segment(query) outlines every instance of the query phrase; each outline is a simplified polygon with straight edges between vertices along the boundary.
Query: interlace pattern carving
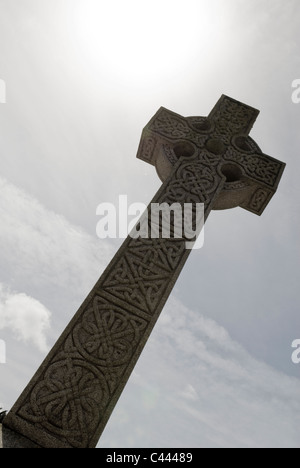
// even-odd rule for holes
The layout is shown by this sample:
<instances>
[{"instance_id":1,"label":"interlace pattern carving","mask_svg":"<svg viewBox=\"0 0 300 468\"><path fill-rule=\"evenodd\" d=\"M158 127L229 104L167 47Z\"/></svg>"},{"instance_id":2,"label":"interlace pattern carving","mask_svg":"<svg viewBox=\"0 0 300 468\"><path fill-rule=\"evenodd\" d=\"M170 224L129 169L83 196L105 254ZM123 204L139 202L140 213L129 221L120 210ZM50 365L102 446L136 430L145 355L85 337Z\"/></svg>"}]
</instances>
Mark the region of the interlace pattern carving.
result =
<instances>
[{"instance_id":1,"label":"interlace pattern carving","mask_svg":"<svg viewBox=\"0 0 300 468\"><path fill-rule=\"evenodd\" d=\"M146 137L142 144L141 154L143 159L148 162L151 162L154 152L156 144L157 143L155 138L152 136Z\"/></svg>"},{"instance_id":2,"label":"interlace pattern carving","mask_svg":"<svg viewBox=\"0 0 300 468\"><path fill-rule=\"evenodd\" d=\"M35 424L42 429L66 442L66 444L76 448L83 448L89 445L88 435L93 433L98 429L99 419L105 410L111 396L118 386L118 382L124 371L144 333L148 322L140 317L133 316L100 296L95 296L93 302L82 315L38 383L31 392L26 403L19 413L22 418Z\"/></svg>"},{"instance_id":3,"label":"interlace pattern carving","mask_svg":"<svg viewBox=\"0 0 300 468\"><path fill-rule=\"evenodd\" d=\"M239 164L244 171L246 175L271 187L275 186L279 176L282 169L282 163L270 157L266 156L262 154L243 154L242 152L236 151L231 147L225 152L224 159L229 162L234 162Z\"/></svg>"},{"instance_id":4,"label":"interlace pattern carving","mask_svg":"<svg viewBox=\"0 0 300 468\"><path fill-rule=\"evenodd\" d=\"M250 208L256 212L261 210L267 203L271 195L270 191L266 189L258 189L253 196L251 200Z\"/></svg>"},{"instance_id":5,"label":"interlace pattern carving","mask_svg":"<svg viewBox=\"0 0 300 468\"><path fill-rule=\"evenodd\" d=\"M225 97L218 106L215 107L212 113L215 124L215 128L214 132L215 136L221 136L223 141L229 144L232 136L243 133L248 133L252 125L258 114L256 110L242 104L241 103Z\"/></svg>"},{"instance_id":6,"label":"interlace pattern carving","mask_svg":"<svg viewBox=\"0 0 300 468\"><path fill-rule=\"evenodd\" d=\"M194 143L199 147L203 147L207 138L205 135L201 135L190 127L187 120L182 119L166 110L162 110L154 121L152 125L151 130L160 135L170 140L187 140Z\"/></svg>"}]
</instances>

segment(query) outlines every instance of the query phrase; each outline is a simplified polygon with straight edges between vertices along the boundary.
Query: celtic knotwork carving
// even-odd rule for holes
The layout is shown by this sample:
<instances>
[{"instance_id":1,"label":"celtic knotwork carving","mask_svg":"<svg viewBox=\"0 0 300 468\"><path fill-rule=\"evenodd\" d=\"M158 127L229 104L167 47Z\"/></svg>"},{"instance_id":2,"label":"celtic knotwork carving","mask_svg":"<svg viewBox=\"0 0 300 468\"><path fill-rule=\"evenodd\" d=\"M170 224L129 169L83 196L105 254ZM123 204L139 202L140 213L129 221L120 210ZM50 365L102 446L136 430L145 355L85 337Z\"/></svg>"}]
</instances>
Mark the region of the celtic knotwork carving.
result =
<instances>
[{"instance_id":1,"label":"celtic knotwork carving","mask_svg":"<svg viewBox=\"0 0 300 468\"><path fill-rule=\"evenodd\" d=\"M206 117L189 117L185 119L190 123L190 124L192 128L194 128L197 132L206 133L211 133L214 129L214 122Z\"/></svg>"},{"instance_id":2,"label":"celtic knotwork carving","mask_svg":"<svg viewBox=\"0 0 300 468\"><path fill-rule=\"evenodd\" d=\"M254 155L252 156L246 156L244 160L244 169L246 174L253 177L257 180L263 182L268 185L272 187L275 185L283 165L278 162L273 160L269 157L262 155Z\"/></svg>"},{"instance_id":3,"label":"celtic knotwork carving","mask_svg":"<svg viewBox=\"0 0 300 468\"><path fill-rule=\"evenodd\" d=\"M204 189L197 185L197 178L193 174L189 174L189 179L190 189L188 197L187 196L185 188L183 182L180 180L176 180L171 183L165 198L168 204L171 205L177 201L182 205L185 203L200 203L200 202L204 203L208 200Z\"/></svg>"},{"instance_id":4,"label":"celtic knotwork carving","mask_svg":"<svg viewBox=\"0 0 300 468\"><path fill-rule=\"evenodd\" d=\"M24 419L34 424L45 432L58 437L61 441L75 448L84 448L88 446L89 436L96 431L101 413L109 401L110 393L103 372L82 359L73 359L65 354L64 359L52 363L45 372L44 376L33 389L28 400L19 411L19 415Z\"/></svg>"},{"instance_id":5,"label":"celtic knotwork carving","mask_svg":"<svg viewBox=\"0 0 300 468\"><path fill-rule=\"evenodd\" d=\"M156 239L149 239L137 238L139 239L133 240L129 243L129 250L130 254L141 259L141 263L148 264L150 268L156 268L165 270L171 273L175 270L186 252L185 242L179 239L164 239L160 238Z\"/></svg>"},{"instance_id":6,"label":"celtic knotwork carving","mask_svg":"<svg viewBox=\"0 0 300 468\"><path fill-rule=\"evenodd\" d=\"M145 138L142 144L141 155L142 158L147 161L151 162L154 152L156 144L156 139L152 136L148 136L150 137Z\"/></svg>"},{"instance_id":7,"label":"celtic knotwork carving","mask_svg":"<svg viewBox=\"0 0 300 468\"><path fill-rule=\"evenodd\" d=\"M170 181L162 198L171 204L175 202L184 203L203 203L207 206L211 199L211 195L217 188L220 182L220 178L214 169L208 164L203 163L201 160L196 160L192 162L187 161L181 164Z\"/></svg>"},{"instance_id":8,"label":"celtic knotwork carving","mask_svg":"<svg viewBox=\"0 0 300 468\"><path fill-rule=\"evenodd\" d=\"M270 191L261 188L256 191L251 200L250 205L250 209L251 209L256 212L260 212L264 206L267 202L270 196Z\"/></svg>"},{"instance_id":9,"label":"celtic knotwork carving","mask_svg":"<svg viewBox=\"0 0 300 468\"><path fill-rule=\"evenodd\" d=\"M238 102L228 98L224 98L215 110L214 114L215 128L215 135L221 136L228 144L232 136L238 134L242 133L248 129L249 125L258 113L255 110Z\"/></svg>"},{"instance_id":10,"label":"celtic knotwork carving","mask_svg":"<svg viewBox=\"0 0 300 468\"><path fill-rule=\"evenodd\" d=\"M249 176L258 181L265 183L271 187L275 186L282 168L282 163L262 154L244 154L236 150L231 147L229 147L224 155L224 160L237 163L243 168L245 175Z\"/></svg>"},{"instance_id":11,"label":"celtic knotwork carving","mask_svg":"<svg viewBox=\"0 0 300 468\"><path fill-rule=\"evenodd\" d=\"M51 434L57 436L73 447L80 448L87 447L89 442L88 437L95 433L110 399L117 387L148 325L147 321L111 303L104 298L96 296L91 305L83 314L74 329L68 336L53 362L49 365L43 377L33 389L24 406L20 409L19 414L25 420L33 422Z\"/></svg>"},{"instance_id":12,"label":"celtic knotwork carving","mask_svg":"<svg viewBox=\"0 0 300 468\"><path fill-rule=\"evenodd\" d=\"M144 239L139 237L128 242L126 253L112 268L103 284L104 290L118 299L136 307L144 313L153 315L165 293L174 271L178 266L186 253L184 236L180 239L172 238L168 239L154 238ZM159 204L167 203L170 207L174 203L182 207L186 203L191 204L194 208L197 203L204 203L207 207L211 201L215 192L219 186L221 178L208 164L204 164L196 157L192 160L188 159L177 167L168 183L153 202ZM148 216L143 222L149 223L149 236L153 227L152 211L149 207ZM161 225L158 225L158 237L160 237Z\"/></svg>"},{"instance_id":13,"label":"celtic knotwork carving","mask_svg":"<svg viewBox=\"0 0 300 468\"><path fill-rule=\"evenodd\" d=\"M226 183L223 187L225 197L220 196L216 207L229 208L232 200L232 206L240 206L251 211L250 205L252 190L246 191L249 184L253 186L263 184L275 190L277 186L284 168L284 164L262 153L258 145L249 135L251 128L259 113L256 109L234 100L223 95L207 118L203 117L183 117L162 107L143 132L144 138L150 133L157 134L159 143L157 149L159 156L155 161L156 167L159 175L164 182L171 175L172 169L178 161L179 155L185 158L189 156L195 168L197 159L205 166L211 169L203 170L202 177L196 176L195 172L183 177L172 178L168 191L165 195L165 201L171 204L187 202L184 186L188 187L188 196L190 202L202 201L207 208L209 204L210 193L208 188L212 181L209 174L210 170L219 174L228 162L233 163L235 167L226 168ZM198 148L197 158L195 158L196 152L189 154L185 147L186 142ZM232 189L234 193L231 199L229 193ZM196 180L202 185L197 187ZM182 148L182 156L178 150ZM215 191L213 186L211 194Z\"/></svg>"},{"instance_id":14,"label":"celtic knotwork carving","mask_svg":"<svg viewBox=\"0 0 300 468\"><path fill-rule=\"evenodd\" d=\"M166 156L169 162L173 165L175 165L178 160L178 159L175 154L174 151L170 145L163 145L163 149L164 153Z\"/></svg>"},{"instance_id":15,"label":"celtic knotwork carving","mask_svg":"<svg viewBox=\"0 0 300 468\"><path fill-rule=\"evenodd\" d=\"M233 191L237 190L244 189L251 186L251 183L247 180L245 179L241 179L243 180L232 182L226 182L223 188L224 191Z\"/></svg>"},{"instance_id":16,"label":"celtic knotwork carving","mask_svg":"<svg viewBox=\"0 0 300 468\"><path fill-rule=\"evenodd\" d=\"M205 152L203 151L202 150L199 156L199 161L204 164L210 167L214 166L218 166L220 163L220 156L214 154L208 151Z\"/></svg>"},{"instance_id":17,"label":"celtic knotwork carving","mask_svg":"<svg viewBox=\"0 0 300 468\"><path fill-rule=\"evenodd\" d=\"M238 163L242 166L245 159L245 155L236 149L231 146L229 146L226 150L225 154L223 156L224 160L227 161Z\"/></svg>"},{"instance_id":18,"label":"celtic knotwork carving","mask_svg":"<svg viewBox=\"0 0 300 468\"><path fill-rule=\"evenodd\" d=\"M162 110L157 117L152 123L151 130L158 134L171 140L186 140L190 141L194 143L199 147L203 147L206 140L207 136L199 134L197 131L191 129L187 121L174 114L172 114L166 110Z\"/></svg>"},{"instance_id":19,"label":"celtic knotwork carving","mask_svg":"<svg viewBox=\"0 0 300 468\"><path fill-rule=\"evenodd\" d=\"M109 369L115 367L119 367L128 362L132 356L133 352L145 329L147 324L145 320L130 314L126 311L119 308L100 297L95 297L92 307L85 312L81 320L75 328L73 334L74 343L80 354L90 362L100 367Z\"/></svg>"},{"instance_id":20,"label":"celtic knotwork carving","mask_svg":"<svg viewBox=\"0 0 300 468\"><path fill-rule=\"evenodd\" d=\"M186 121L175 116L170 114L169 112L163 110L155 120L153 123L152 130L161 135L173 139L180 139L189 138L192 132Z\"/></svg>"},{"instance_id":21,"label":"celtic knotwork carving","mask_svg":"<svg viewBox=\"0 0 300 468\"><path fill-rule=\"evenodd\" d=\"M131 304L149 315L153 315L164 293L169 282L170 276L166 271L148 263L142 262L140 258L135 257L127 253L114 267L103 285L104 289L127 303Z\"/></svg>"}]
</instances>

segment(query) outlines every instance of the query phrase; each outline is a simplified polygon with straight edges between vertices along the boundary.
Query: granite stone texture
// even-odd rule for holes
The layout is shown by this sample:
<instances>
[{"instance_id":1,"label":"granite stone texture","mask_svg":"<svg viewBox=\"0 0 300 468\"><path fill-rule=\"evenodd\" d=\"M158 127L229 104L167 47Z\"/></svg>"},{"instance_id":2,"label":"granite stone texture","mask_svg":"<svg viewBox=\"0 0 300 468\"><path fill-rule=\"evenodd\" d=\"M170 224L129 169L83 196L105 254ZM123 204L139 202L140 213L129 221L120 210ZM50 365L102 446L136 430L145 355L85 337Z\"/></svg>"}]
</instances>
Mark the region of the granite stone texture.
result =
<instances>
[{"instance_id":1,"label":"granite stone texture","mask_svg":"<svg viewBox=\"0 0 300 468\"><path fill-rule=\"evenodd\" d=\"M30 440L11 430L1 424L0 425L0 448L42 448Z\"/></svg>"}]
</instances>

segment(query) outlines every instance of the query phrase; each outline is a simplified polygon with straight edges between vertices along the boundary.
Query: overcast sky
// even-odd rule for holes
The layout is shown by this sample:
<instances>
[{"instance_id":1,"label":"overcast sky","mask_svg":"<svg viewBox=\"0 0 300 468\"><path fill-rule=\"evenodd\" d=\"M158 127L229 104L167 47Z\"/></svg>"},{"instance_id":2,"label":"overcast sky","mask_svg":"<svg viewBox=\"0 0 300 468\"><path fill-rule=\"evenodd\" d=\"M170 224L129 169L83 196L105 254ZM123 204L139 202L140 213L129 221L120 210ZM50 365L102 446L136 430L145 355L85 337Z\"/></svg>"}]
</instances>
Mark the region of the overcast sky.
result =
<instances>
[{"instance_id":1,"label":"overcast sky","mask_svg":"<svg viewBox=\"0 0 300 468\"><path fill-rule=\"evenodd\" d=\"M292 341L300 338L299 290L300 245L299 241L300 105L292 102L292 82L300 77L300 0L151 0L0 0L0 78L6 83L6 104L0 103L0 244L0 339L6 341L7 363L0 365L0 407L10 408L107 264L122 241L99 240L96 235L96 208L100 202L117 203L119 195L127 194L129 202L149 202L161 184L153 167L135 158L142 129L161 105L184 116L207 115L223 93L259 109L260 114L251 134L264 152L288 164L277 193L261 218L241 209L211 213L205 228L205 244L201 250L193 251L100 441L99 447L299 447L300 401L300 366L292 363Z\"/></svg>"}]
</instances>

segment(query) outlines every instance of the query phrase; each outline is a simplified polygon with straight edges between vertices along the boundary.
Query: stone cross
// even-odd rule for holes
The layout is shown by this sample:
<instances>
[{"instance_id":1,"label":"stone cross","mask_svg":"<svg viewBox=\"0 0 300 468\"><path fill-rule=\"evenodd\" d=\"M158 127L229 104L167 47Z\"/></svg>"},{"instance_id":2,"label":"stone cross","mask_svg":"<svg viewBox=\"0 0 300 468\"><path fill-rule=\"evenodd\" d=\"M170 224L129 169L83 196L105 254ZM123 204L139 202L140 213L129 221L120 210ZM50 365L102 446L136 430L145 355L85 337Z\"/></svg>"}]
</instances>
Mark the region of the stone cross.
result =
<instances>
[{"instance_id":1,"label":"stone cross","mask_svg":"<svg viewBox=\"0 0 300 468\"><path fill-rule=\"evenodd\" d=\"M5 419L3 427L20 434L39 446L46 448L94 448L146 343L168 297L189 255L184 238L136 238L128 237L38 370ZM263 153L255 142L249 137L249 133L258 115L259 111L223 95L207 118L201 117L185 118L164 108L158 111L143 131L138 153L139 158L155 166L160 177L164 183L153 199L153 203L203 203L205 220L212 209L226 209L239 206L258 215L262 213L276 190L284 169L285 164Z\"/></svg>"}]
</instances>

